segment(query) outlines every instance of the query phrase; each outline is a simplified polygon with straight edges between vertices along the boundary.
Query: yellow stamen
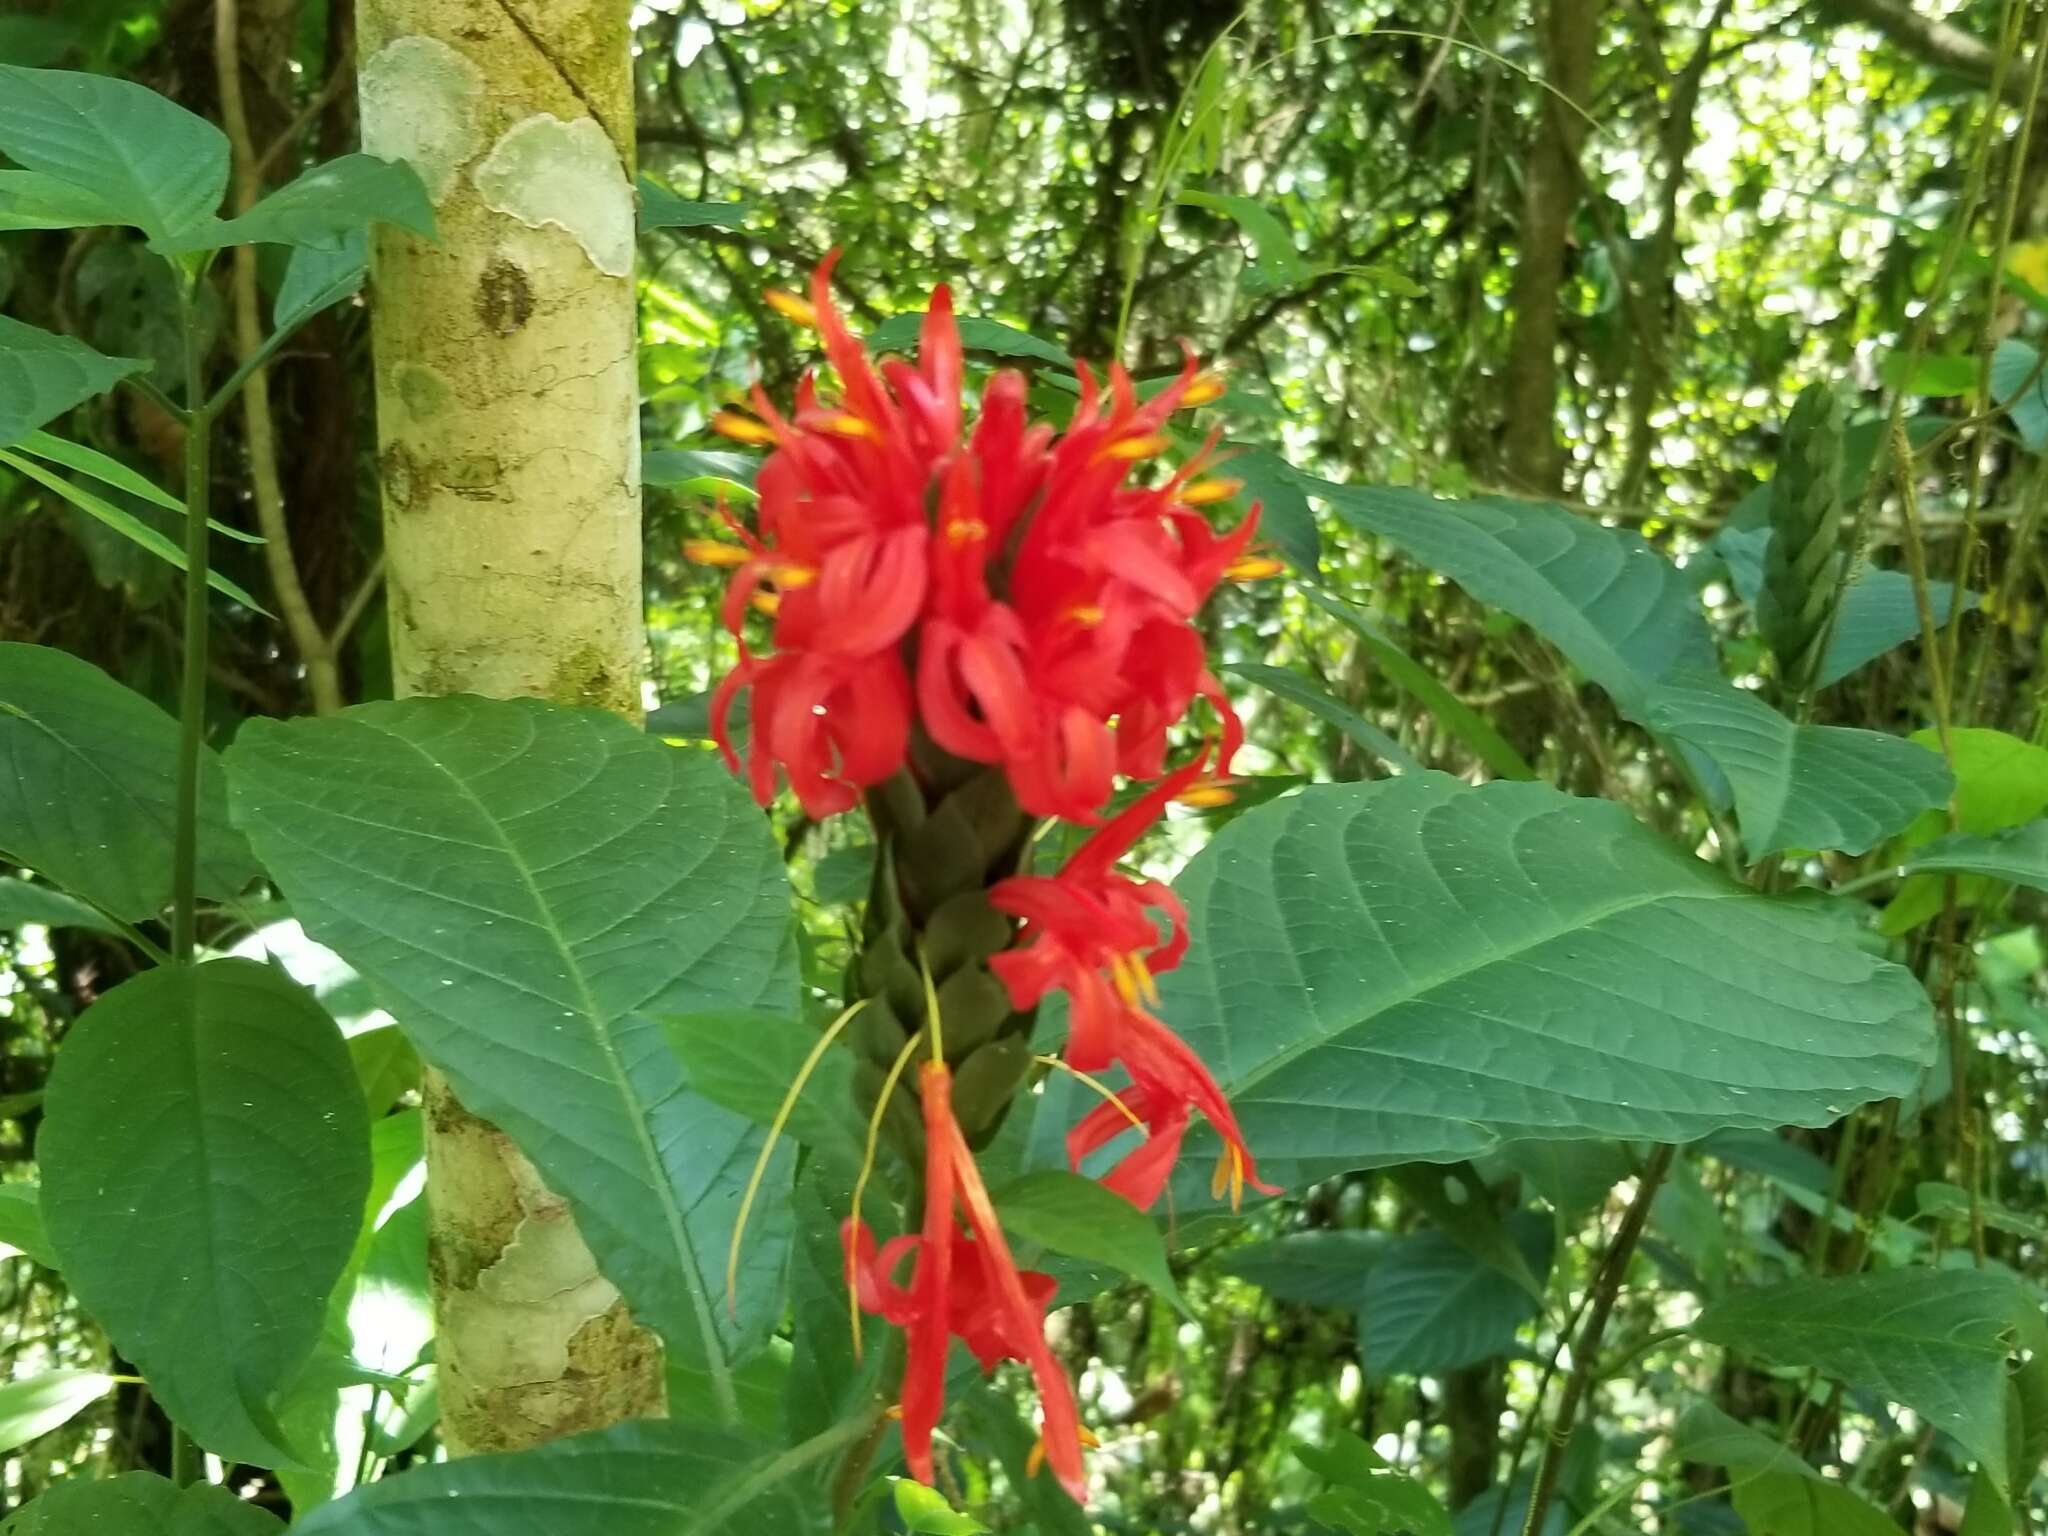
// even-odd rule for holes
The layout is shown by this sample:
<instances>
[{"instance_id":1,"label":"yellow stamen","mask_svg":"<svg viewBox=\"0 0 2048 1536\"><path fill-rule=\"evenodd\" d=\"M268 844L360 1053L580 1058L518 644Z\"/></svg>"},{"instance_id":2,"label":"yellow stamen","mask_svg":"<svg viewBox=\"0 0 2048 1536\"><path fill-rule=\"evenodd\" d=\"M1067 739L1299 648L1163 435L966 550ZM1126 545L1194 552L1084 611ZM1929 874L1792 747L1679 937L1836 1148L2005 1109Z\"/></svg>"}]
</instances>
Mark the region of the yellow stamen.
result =
<instances>
[{"instance_id":1,"label":"yellow stamen","mask_svg":"<svg viewBox=\"0 0 2048 1536\"><path fill-rule=\"evenodd\" d=\"M1162 1000L1153 976L1143 957L1134 953L1129 958L1129 963L1137 981L1140 992L1148 1006L1157 1011L1162 1005Z\"/></svg>"},{"instance_id":2,"label":"yellow stamen","mask_svg":"<svg viewBox=\"0 0 2048 1536\"><path fill-rule=\"evenodd\" d=\"M863 1197L876 1160L884 1114L915 1049L918 1037L914 1033L905 1043L886 1075L870 1119L863 1160L852 1195L851 1216L856 1223L862 1220ZM862 1336L857 1286L849 1286L849 1311L852 1339L856 1360L861 1356Z\"/></svg>"},{"instance_id":3,"label":"yellow stamen","mask_svg":"<svg viewBox=\"0 0 2048 1536\"><path fill-rule=\"evenodd\" d=\"M809 586L817 580L818 572L815 568L793 563L774 566L773 577L779 587L785 590L794 590Z\"/></svg>"},{"instance_id":4,"label":"yellow stamen","mask_svg":"<svg viewBox=\"0 0 2048 1536\"><path fill-rule=\"evenodd\" d=\"M1042 1431L1027 1456L1026 1471L1027 1479L1035 1478L1044 1465L1046 1456L1044 1435ZM1102 1443L1099 1437L1084 1426L1078 1426L1078 1437L1083 1447L1090 1449L1099 1449Z\"/></svg>"},{"instance_id":5,"label":"yellow stamen","mask_svg":"<svg viewBox=\"0 0 2048 1536\"><path fill-rule=\"evenodd\" d=\"M879 438L879 430L865 419L850 412L838 412L817 418L815 425L821 430L839 436L871 440Z\"/></svg>"},{"instance_id":6,"label":"yellow stamen","mask_svg":"<svg viewBox=\"0 0 2048 1536\"><path fill-rule=\"evenodd\" d=\"M1224 395L1227 386L1220 374L1211 372L1198 374L1181 397L1180 408L1193 408L1211 403Z\"/></svg>"},{"instance_id":7,"label":"yellow stamen","mask_svg":"<svg viewBox=\"0 0 2048 1536\"><path fill-rule=\"evenodd\" d=\"M1192 506L1206 505L1224 501L1238 494L1243 489L1244 481L1226 476L1193 481L1181 488L1178 499L1184 504Z\"/></svg>"},{"instance_id":8,"label":"yellow stamen","mask_svg":"<svg viewBox=\"0 0 2048 1536\"><path fill-rule=\"evenodd\" d=\"M715 414L710 423L711 430L734 441L755 445L764 445L776 441L776 430L767 424L733 410L722 410Z\"/></svg>"},{"instance_id":9,"label":"yellow stamen","mask_svg":"<svg viewBox=\"0 0 2048 1536\"><path fill-rule=\"evenodd\" d=\"M830 1024L811 1048L778 1108L743 1195L729 1248L727 1271L728 1309L736 1316L736 1284L743 1239L751 1208L766 1172L773 1151L808 1080L838 1036L870 1001L864 998L856 1001Z\"/></svg>"},{"instance_id":10,"label":"yellow stamen","mask_svg":"<svg viewBox=\"0 0 2048 1536\"><path fill-rule=\"evenodd\" d=\"M1223 575L1234 581L1249 581L1267 578L1277 575L1285 570L1284 562L1274 557L1253 555L1241 558L1225 568Z\"/></svg>"},{"instance_id":11,"label":"yellow stamen","mask_svg":"<svg viewBox=\"0 0 2048 1536\"><path fill-rule=\"evenodd\" d=\"M1221 1197L1227 1187L1229 1191L1231 1207L1234 1213L1241 1209L1245 1177L1242 1153L1234 1144L1227 1147L1224 1155L1220 1157L1212 1177L1211 1192L1212 1199Z\"/></svg>"},{"instance_id":12,"label":"yellow stamen","mask_svg":"<svg viewBox=\"0 0 2048 1536\"><path fill-rule=\"evenodd\" d=\"M1110 958L1111 977L1118 993L1127 1005L1134 1007L1139 1003L1140 986L1133 972L1132 958L1123 954L1113 954Z\"/></svg>"},{"instance_id":13,"label":"yellow stamen","mask_svg":"<svg viewBox=\"0 0 2048 1536\"><path fill-rule=\"evenodd\" d=\"M1233 803L1236 797L1235 792L1218 781L1211 779L1202 779L1196 781L1175 797L1175 803L1192 808L1201 809L1212 808Z\"/></svg>"},{"instance_id":14,"label":"yellow stamen","mask_svg":"<svg viewBox=\"0 0 2048 1536\"><path fill-rule=\"evenodd\" d=\"M817 318L815 309L811 302L791 291L780 289L767 289L763 296L769 307L795 324L809 328L816 328Z\"/></svg>"},{"instance_id":15,"label":"yellow stamen","mask_svg":"<svg viewBox=\"0 0 2048 1536\"><path fill-rule=\"evenodd\" d=\"M750 605L757 611L772 618L778 614L781 600L777 593L762 591L756 591L749 599Z\"/></svg>"},{"instance_id":16,"label":"yellow stamen","mask_svg":"<svg viewBox=\"0 0 2048 1536\"><path fill-rule=\"evenodd\" d=\"M1105 613L1101 607L1093 605L1078 605L1067 610L1065 617L1084 627L1092 627L1102 622Z\"/></svg>"},{"instance_id":17,"label":"yellow stamen","mask_svg":"<svg viewBox=\"0 0 2048 1536\"><path fill-rule=\"evenodd\" d=\"M1073 1067L1061 1058L1052 1055L1038 1054L1033 1058L1037 1063L1066 1072L1119 1110L1134 1128L1145 1130L1144 1123L1125 1101L1098 1079Z\"/></svg>"},{"instance_id":18,"label":"yellow stamen","mask_svg":"<svg viewBox=\"0 0 2048 1536\"><path fill-rule=\"evenodd\" d=\"M1157 454L1169 446L1169 439L1162 434L1146 434L1138 436L1119 439L1106 445L1098 451L1096 456L1098 460L1133 461Z\"/></svg>"},{"instance_id":19,"label":"yellow stamen","mask_svg":"<svg viewBox=\"0 0 2048 1536\"><path fill-rule=\"evenodd\" d=\"M964 518L951 521L946 525L945 536L950 544L957 546L986 539L989 534L989 527L979 519Z\"/></svg>"},{"instance_id":20,"label":"yellow stamen","mask_svg":"<svg viewBox=\"0 0 2048 1536\"><path fill-rule=\"evenodd\" d=\"M685 558L695 563L724 567L738 567L752 558L751 552L742 546L714 539L686 539L681 546Z\"/></svg>"}]
</instances>

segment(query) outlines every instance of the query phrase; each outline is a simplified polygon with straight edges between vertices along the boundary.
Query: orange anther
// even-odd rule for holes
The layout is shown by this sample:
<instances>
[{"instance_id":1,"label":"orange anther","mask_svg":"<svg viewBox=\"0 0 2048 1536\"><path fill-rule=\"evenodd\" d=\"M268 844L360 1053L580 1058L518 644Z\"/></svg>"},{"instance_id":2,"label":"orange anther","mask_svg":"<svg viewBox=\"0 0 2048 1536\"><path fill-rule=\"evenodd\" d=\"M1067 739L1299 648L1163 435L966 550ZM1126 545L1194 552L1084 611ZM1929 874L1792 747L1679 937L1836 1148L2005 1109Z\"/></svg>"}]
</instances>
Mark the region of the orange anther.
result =
<instances>
[{"instance_id":1,"label":"orange anther","mask_svg":"<svg viewBox=\"0 0 2048 1536\"><path fill-rule=\"evenodd\" d=\"M1157 454L1169 446L1169 439L1162 434L1146 434L1116 440L1104 446L1097 454L1097 458L1103 460L1133 461Z\"/></svg>"},{"instance_id":2,"label":"orange anther","mask_svg":"<svg viewBox=\"0 0 2048 1536\"><path fill-rule=\"evenodd\" d=\"M750 551L741 546L714 539L697 538L684 541L682 547L683 556L691 562L715 566L736 567L745 564L752 557Z\"/></svg>"},{"instance_id":3,"label":"orange anther","mask_svg":"<svg viewBox=\"0 0 2048 1536\"><path fill-rule=\"evenodd\" d=\"M1175 798L1176 803L1192 808L1203 809L1217 807L1233 803L1236 798L1235 792L1221 783L1212 779L1202 779L1192 784Z\"/></svg>"},{"instance_id":4,"label":"orange anther","mask_svg":"<svg viewBox=\"0 0 2048 1536\"><path fill-rule=\"evenodd\" d=\"M1211 504L1226 500L1238 494L1243 488L1243 481L1225 476L1194 481L1181 488L1178 498L1183 504L1194 506Z\"/></svg>"},{"instance_id":5,"label":"orange anther","mask_svg":"<svg viewBox=\"0 0 2048 1536\"><path fill-rule=\"evenodd\" d=\"M711 430L734 441L755 445L764 445L776 441L776 431L767 424L735 411L721 410L710 421Z\"/></svg>"},{"instance_id":6,"label":"orange anther","mask_svg":"<svg viewBox=\"0 0 2048 1536\"><path fill-rule=\"evenodd\" d=\"M772 617L778 614L781 600L776 593L756 591L749 600L751 606L760 613Z\"/></svg>"},{"instance_id":7,"label":"orange anther","mask_svg":"<svg viewBox=\"0 0 2048 1536\"><path fill-rule=\"evenodd\" d=\"M1284 562L1274 557L1254 555L1237 560L1225 568L1224 575L1234 581L1249 581L1262 579L1278 575L1285 570Z\"/></svg>"},{"instance_id":8,"label":"orange anther","mask_svg":"<svg viewBox=\"0 0 2048 1536\"><path fill-rule=\"evenodd\" d=\"M1180 408L1192 408L1211 403L1223 396L1226 391L1226 384L1221 375L1212 372L1198 374L1181 397Z\"/></svg>"},{"instance_id":9,"label":"orange anther","mask_svg":"<svg viewBox=\"0 0 2048 1536\"><path fill-rule=\"evenodd\" d=\"M769 307L785 318L798 325L814 329L817 324L817 315L814 307L810 301L791 291L771 288L765 291L764 298Z\"/></svg>"}]
</instances>

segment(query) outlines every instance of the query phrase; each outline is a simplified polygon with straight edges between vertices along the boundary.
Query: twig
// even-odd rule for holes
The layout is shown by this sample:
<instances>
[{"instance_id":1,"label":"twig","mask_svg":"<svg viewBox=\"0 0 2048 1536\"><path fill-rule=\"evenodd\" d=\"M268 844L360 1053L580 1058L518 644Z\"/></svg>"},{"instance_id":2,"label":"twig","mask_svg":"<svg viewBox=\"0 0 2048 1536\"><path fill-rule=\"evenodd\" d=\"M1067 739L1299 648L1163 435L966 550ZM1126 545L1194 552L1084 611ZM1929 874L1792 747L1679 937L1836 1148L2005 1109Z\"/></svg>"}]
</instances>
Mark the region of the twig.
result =
<instances>
[{"instance_id":1,"label":"twig","mask_svg":"<svg viewBox=\"0 0 2048 1536\"><path fill-rule=\"evenodd\" d=\"M317 714L338 711L343 704L333 644L312 612L293 556L278 469L277 445L266 370L261 363L265 345L258 314L258 278L255 246L244 244L234 248L231 286L234 341L243 379L241 397L251 488L258 524L265 539L264 555L286 632L306 669L308 689ZM230 142L234 167L233 206L238 214L247 212L261 194L263 164L252 147L242 89L239 32L239 0L215 0L215 60L224 129Z\"/></svg>"},{"instance_id":2,"label":"twig","mask_svg":"<svg viewBox=\"0 0 2048 1536\"><path fill-rule=\"evenodd\" d=\"M1582 1402L1595 1377L1597 1353L1631 1258L1645 1226L1654 1196L1671 1164L1675 1148L1665 1143L1654 1150L1639 1179L1636 1194L1614 1237L1592 1286L1593 1301L1583 1328L1573 1347L1574 1364L1551 1425L1523 1526L1522 1536L1538 1536L1561 1476L1565 1452Z\"/></svg>"}]
</instances>

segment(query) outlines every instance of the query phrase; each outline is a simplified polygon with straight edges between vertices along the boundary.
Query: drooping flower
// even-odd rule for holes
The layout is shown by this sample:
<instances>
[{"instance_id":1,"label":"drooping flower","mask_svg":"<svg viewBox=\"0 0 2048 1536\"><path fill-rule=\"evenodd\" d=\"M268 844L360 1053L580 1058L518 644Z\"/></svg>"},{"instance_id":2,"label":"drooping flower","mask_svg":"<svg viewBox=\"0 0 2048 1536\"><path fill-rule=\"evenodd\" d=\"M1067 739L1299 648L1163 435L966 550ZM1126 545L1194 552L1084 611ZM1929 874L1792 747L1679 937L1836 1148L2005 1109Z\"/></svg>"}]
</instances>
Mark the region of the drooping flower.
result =
<instances>
[{"instance_id":1,"label":"drooping flower","mask_svg":"<svg viewBox=\"0 0 2048 1536\"><path fill-rule=\"evenodd\" d=\"M1024 922L1019 945L989 962L1019 1008L1035 1006L1050 990L1063 990L1070 1001L1070 1031L1063 1058L1074 1070L1092 1074L1120 1064L1131 1079L1131 1089L1090 1113L1069 1134L1069 1157L1074 1166L1121 1134L1135 1117L1148 1135L1102 1181L1145 1209L1164 1191L1192 1110L1199 1109L1225 1143L1212 1188L1237 1204L1247 1183L1265 1193L1280 1192L1262 1181L1226 1098L1199 1057L1150 1011L1160 1003L1153 977L1179 965L1187 944L1185 913L1170 888L1118 873L1114 866L1174 799L1202 779L1210 757L1205 749L1089 836L1055 876L1015 876L992 889L990 903ZM1165 918L1164 936L1154 914Z\"/></svg>"},{"instance_id":2,"label":"drooping flower","mask_svg":"<svg viewBox=\"0 0 2048 1536\"><path fill-rule=\"evenodd\" d=\"M1071 1385L1043 1337L1043 1319L1055 1287L1050 1276L1018 1269L977 1166L951 1109L951 1074L942 1062L931 1060L920 1068L919 1088L927 1146L922 1231L879 1246L865 1223L852 1217L841 1228L849 1283L861 1306L905 1330L908 1348L899 1405L906 1462L913 1476L929 1484L933 1477L931 1436L943 1412L947 1354L955 1336L965 1342L987 1371L1004 1359L1018 1359L1030 1367L1042 1404L1044 1457L1068 1492L1079 1501L1087 1494L1080 1452L1084 1441ZM914 1262L907 1287L892 1277L907 1256Z\"/></svg>"}]
</instances>

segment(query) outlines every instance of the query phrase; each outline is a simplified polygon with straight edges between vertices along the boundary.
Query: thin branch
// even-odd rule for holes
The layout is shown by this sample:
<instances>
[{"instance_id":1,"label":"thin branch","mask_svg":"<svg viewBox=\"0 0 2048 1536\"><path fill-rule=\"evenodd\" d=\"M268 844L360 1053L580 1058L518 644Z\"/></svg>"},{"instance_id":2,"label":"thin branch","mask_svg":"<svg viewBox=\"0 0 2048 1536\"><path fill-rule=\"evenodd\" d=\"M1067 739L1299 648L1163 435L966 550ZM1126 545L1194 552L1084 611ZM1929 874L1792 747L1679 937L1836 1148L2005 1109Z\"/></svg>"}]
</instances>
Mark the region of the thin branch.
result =
<instances>
[{"instance_id":1,"label":"thin branch","mask_svg":"<svg viewBox=\"0 0 2048 1536\"><path fill-rule=\"evenodd\" d=\"M308 687L316 713L337 711L343 704L333 646L312 611L293 556L279 473L275 427L263 358L268 354L258 314L258 279L255 248L245 244L234 249L231 288L234 344L239 359L244 430L252 494L260 529L265 539L264 554L284 626L306 670ZM242 90L238 0L215 0L215 59L223 121L234 163L233 206L239 215L257 202L262 189L261 163L253 149Z\"/></svg>"}]
</instances>

